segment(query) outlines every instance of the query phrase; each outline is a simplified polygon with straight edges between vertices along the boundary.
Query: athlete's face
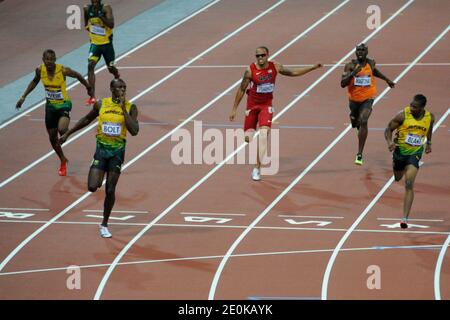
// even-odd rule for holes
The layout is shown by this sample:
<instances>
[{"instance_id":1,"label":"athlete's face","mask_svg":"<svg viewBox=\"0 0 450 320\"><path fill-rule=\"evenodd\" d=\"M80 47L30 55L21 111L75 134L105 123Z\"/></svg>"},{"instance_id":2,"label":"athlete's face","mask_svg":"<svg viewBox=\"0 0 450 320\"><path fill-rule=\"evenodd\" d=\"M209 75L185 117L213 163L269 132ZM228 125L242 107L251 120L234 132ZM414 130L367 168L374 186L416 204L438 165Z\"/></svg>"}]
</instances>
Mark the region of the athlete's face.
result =
<instances>
[{"instance_id":1,"label":"athlete's face","mask_svg":"<svg viewBox=\"0 0 450 320\"><path fill-rule=\"evenodd\" d=\"M50 53L45 53L43 57L43 62L47 69L52 70L55 68L56 57L54 54Z\"/></svg>"},{"instance_id":2,"label":"athlete's face","mask_svg":"<svg viewBox=\"0 0 450 320\"><path fill-rule=\"evenodd\" d=\"M119 80L115 80L111 86L111 91L114 98L124 97L126 93L126 85L124 81Z\"/></svg>"},{"instance_id":3,"label":"athlete's face","mask_svg":"<svg viewBox=\"0 0 450 320\"><path fill-rule=\"evenodd\" d=\"M368 48L366 47L357 47L355 52L356 56L359 61L364 61L366 59L368 52Z\"/></svg>"},{"instance_id":4,"label":"athlete's face","mask_svg":"<svg viewBox=\"0 0 450 320\"><path fill-rule=\"evenodd\" d=\"M411 114L416 118L420 117L424 111L424 107L426 107L419 102L415 100L413 100L410 104L410 106Z\"/></svg>"},{"instance_id":5,"label":"athlete's face","mask_svg":"<svg viewBox=\"0 0 450 320\"><path fill-rule=\"evenodd\" d=\"M259 66L263 66L267 63L268 59L268 54L264 48L258 48L256 51L255 55L257 63Z\"/></svg>"}]
</instances>

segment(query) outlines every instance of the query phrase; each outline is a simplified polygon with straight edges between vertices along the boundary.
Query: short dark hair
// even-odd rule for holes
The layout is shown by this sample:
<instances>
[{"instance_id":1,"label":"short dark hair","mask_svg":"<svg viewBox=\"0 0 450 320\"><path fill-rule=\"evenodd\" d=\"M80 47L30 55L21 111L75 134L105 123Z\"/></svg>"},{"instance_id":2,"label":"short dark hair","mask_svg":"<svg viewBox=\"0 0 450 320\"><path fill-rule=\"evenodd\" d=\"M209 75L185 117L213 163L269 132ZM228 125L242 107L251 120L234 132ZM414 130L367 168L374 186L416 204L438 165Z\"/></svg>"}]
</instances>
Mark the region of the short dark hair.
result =
<instances>
[{"instance_id":1,"label":"short dark hair","mask_svg":"<svg viewBox=\"0 0 450 320\"><path fill-rule=\"evenodd\" d=\"M265 50L268 55L269 53L269 49L265 46L260 46L256 49L264 49Z\"/></svg>"},{"instance_id":2,"label":"short dark hair","mask_svg":"<svg viewBox=\"0 0 450 320\"><path fill-rule=\"evenodd\" d=\"M422 107L426 107L425 106L427 102L427 98L422 94L416 94L413 99L415 101L419 103Z\"/></svg>"},{"instance_id":3,"label":"short dark hair","mask_svg":"<svg viewBox=\"0 0 450 320\"><path fill-rule=\"evenodd\" d=\"M360 48L364 49L368 49L367 45L364 43L362 43L358 45L357 44L356 49Z\"/></svg>"},{"instance_id":4,"label":"short dark hair","mask_svg":"<svg viewBox=\"0 0 450 320\"><path fill-rule=\"evenodd\" d=\"M126 85L125 81L123 79L119 78L115 78L111 80L110 84L110 88L112 88L114 83L117 81L118 81Z\"/></svg>"},{"instance_id":5,"label":"short dark hair","mask_svg":"<svg viewBox=\"0 0 450 320\"><path fill-rule=\"evenodd\" d=\"M46 49L43 53L43 57L48 54L50 54L56 56L56 54L54 50L52 49Z\"/></svg>"}]
</instances>

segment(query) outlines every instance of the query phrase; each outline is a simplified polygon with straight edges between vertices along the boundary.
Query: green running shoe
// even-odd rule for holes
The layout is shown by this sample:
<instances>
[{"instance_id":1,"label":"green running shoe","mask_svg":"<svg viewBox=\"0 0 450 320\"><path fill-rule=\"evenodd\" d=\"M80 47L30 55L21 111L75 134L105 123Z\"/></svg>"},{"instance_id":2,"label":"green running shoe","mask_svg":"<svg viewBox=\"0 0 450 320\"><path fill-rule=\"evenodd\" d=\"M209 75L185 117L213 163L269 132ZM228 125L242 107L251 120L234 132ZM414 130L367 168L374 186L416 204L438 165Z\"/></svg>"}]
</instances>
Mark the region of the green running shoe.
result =
<instances>
[{"instance_id":1,"label":"green running shoe","mask_svg":"<svg viewBox=\"0 0 450 320\"><path fill-rule=\"evenodd\" d=\"M363 165L364 162L362 158L362 154L357 154L354 162L357 165L361 165L359 166Z\"/></svg>"}]
</instances>

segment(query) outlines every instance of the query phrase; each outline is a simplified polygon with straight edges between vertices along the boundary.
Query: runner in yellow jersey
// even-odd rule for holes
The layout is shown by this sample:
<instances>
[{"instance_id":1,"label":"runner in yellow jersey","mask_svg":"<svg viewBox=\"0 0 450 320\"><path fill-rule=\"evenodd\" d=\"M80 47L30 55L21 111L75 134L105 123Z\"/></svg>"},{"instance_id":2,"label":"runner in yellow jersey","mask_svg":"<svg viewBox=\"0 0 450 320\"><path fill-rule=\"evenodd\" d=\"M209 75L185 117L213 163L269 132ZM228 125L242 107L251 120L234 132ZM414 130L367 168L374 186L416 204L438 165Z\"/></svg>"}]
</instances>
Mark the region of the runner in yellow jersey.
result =
<instances>
[{"instance_id":1,"label":"runner in yellow jersey","mask_svg":"<svg viewBox=\"0 0 450 320\"><path fill-rule=\"evenodd\" d=\"M100 233L102 237L108 238L112 236L108 229L108 220L115 201L115 190L121 171L121 167L124 161L127 131L134 136L138 134L139 128L139 124L137 119L138 111L136 106L125 99L126 91L126 83L121 79L113 79L110 85L110 89L112 93L112 97L100 100L95 103L92 110L84 117L72 128L67 131L59 140L62 145L71 134L87 126L97 117L99 116L96 139L96 151L94 155L94 159L90 168L88 179L88 190L94 192L101 187L105 172L107 173L106 184L106 197L104 203L103 221L100 227Z\"/></svg>"},{"instance_id":2,"label":"runner in yellow jersey","mask_svg":"<svg viewBox=\"0 0 450 320\"><path fill-rule=\"evenodd\" d=\"M403 217L400 224L402 228L408 228L408 219L414 196L414 192L413 188L415 179L419 169L419 162L425 149L425 153L431 153L431 142L434 120L434 115L425 109L427 101L425 95L417 94L413 99L409 106L396 115L389 123L385 131L385 138L388 145L389 151L393 152L393 169L395 180L400 181L405 174L405 191L403 213ZM396 132L395 139L392 138L394 129Z\"/></svg>"},{"instance_id":3,"label":"runner in yellow jersey","mask_svg":"<svg viewBox=\"0 0 450 320\"><path fill-rule=\"evenodd\" d=\"M70 112L72 108L72 103L66 92L66 76L75 78L83 84L87 88L88 95L93 96L93 94L90 86L82 76L78 72L74 71L67 67L56 63L56 55L53 50L49 49L43 52L43 63L36 70L35 76L28 86L25 92L16 104L16 108L20 109L28 94L32 92L39 82L42 81L46 94L45 123L51 144L61 162L59 173L60 176L66 176L67 172L67 159L64 154L61 147L58 142L58 134L63 135L68 129L70 118Z\"/></svg>"},{"instance_id":4,"label":"runner in yellow jersey","mask_svg":"<svg viewBox=\"0 0 450 320\"><path fill-rule=\"evenodd\" d=\"M86 5L84 8L84 19L85 27L89 33L91 45L90 44L88 63L88 80L94 91L94 97L87 100L86 104L91 106L95 101L95 74L94 70L96 65L102 56L104 57L106 65L110 73L112 73L115 78L120 78L119 72L115 66L115 53L112 41L113 41L113 37L114 19L111 6L106 4L103 4L101 0L91 0L91 5Z\"/></svg>"}]
</instances>

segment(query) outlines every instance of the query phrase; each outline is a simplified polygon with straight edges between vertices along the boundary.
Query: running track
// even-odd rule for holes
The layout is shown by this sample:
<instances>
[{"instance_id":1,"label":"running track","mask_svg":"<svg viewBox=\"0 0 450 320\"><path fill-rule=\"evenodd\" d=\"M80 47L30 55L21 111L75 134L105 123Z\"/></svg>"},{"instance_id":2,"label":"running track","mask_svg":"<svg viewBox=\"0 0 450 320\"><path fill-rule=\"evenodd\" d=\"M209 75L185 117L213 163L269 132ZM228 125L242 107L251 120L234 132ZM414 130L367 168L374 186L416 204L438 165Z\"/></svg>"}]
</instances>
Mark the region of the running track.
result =
<instances>
[{"instance_id":1,"label":"running track","mask_svg":"<svg viewBox=\"0 0 450 320\"><path fill-rule=\"evenodd\" d=\"M88 215L102 215L91 211L102 209L104 190L92 195L86 194L87 173L94 149L94 130L85 133L64 148L70 160L69 176L63 179L56 175L58 161L55 155L48 157L3 186L0 192L0 211L35 214L23 219L4 214L0 219L0 298L5 299L251 299L277 298L310 299L450 299L450 256L444 243L449 235L448 209L449 121L447 115L449 96L449 5L448 1L379 1L384 22L391 18L378 32L366 28L368 1L249 1L221 1L120 61L121 74L128 84L128 98L135 97L150 87L155 87L137 99L141 128L138 136L129 140L127 151L128 166L118 184L115 209L114 218L133 216L127 220L111 220L112 239L101 239L98 234L99 219ZM300 78L278 77L274 104L277 114L289 106L274 126L280 128L280 171L257 184L250 180L251 165L226 165L217 169L216 165L174 165L169 158L175 143L164 137L198 110L205 109L194 117L224 132L236 88L231 86L242 77L243 67L211 67L244 65L252 61L254 48L262 44L268 46L273 54L281 49L276 59L285 64L326 63L327 67ZM420 227L403 230L380 225L394 225L400 216L403 194L403 184L389 184L391 163L381 129L419 91L429 96L429 108L442 123L433 136L433 152L426 156L416 182L416 193L411 216ZM343 67L339 66L320 78L367 36L370 53L381 64L395 64L379 68L392 79L400 75L416 57L427 51L400 79L395 89L387 91L375 105L365 152L366 164L360 168L352 164L357 141L354 130L344 134L329 151L322 153L348 126L346 93L338 84ZM0 178L2 182L47 153L49 146L44 130L42 107L1 129L2 167ZM67 266L81 266L81 290L67 290ZM378 266L381 271L381 289L368 290L368 266ZM109 74L102 71L97 75L98 95L108 95ZM80 105L85 98L85 91L78 86L70 91L71 98ZM73 108L72 119L76 121L88 111L83 106ZM240 116L233 125L243 123L244 100L240 107ZM186 121L183 127L193 132L193 121ZM378 94L387 86L378 80ZM177 66L172 68L142 68L145 66ZM303 33L301 37L286 47L288 43ZM303 173L298 183L290 184ZM442 265L437 265L440 252Z\"/></svg>"}]
</instances>

